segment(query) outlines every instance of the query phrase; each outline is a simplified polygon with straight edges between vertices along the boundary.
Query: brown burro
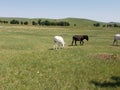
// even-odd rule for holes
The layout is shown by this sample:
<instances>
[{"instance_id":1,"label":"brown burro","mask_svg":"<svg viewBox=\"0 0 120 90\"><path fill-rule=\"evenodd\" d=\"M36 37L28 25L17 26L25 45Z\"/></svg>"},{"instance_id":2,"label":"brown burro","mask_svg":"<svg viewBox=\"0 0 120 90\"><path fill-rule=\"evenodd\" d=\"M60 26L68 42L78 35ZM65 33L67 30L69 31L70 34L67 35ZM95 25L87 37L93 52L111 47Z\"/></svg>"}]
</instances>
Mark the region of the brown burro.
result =
<instances>
[{"instance_id":1,"label":"brown burro","mask_svg":"<svg viewBox=\"0 0 120 90\"><path fill-rule=\"evenodd\" d=\"M84 39L88 41L89 39L88 35L74 35L72 38L72 44L73 46L74 41L76 46L78 44L76 42L79 41L80 41L80 45L83 45L84 43Z\"/></svg>"}]
</instances>

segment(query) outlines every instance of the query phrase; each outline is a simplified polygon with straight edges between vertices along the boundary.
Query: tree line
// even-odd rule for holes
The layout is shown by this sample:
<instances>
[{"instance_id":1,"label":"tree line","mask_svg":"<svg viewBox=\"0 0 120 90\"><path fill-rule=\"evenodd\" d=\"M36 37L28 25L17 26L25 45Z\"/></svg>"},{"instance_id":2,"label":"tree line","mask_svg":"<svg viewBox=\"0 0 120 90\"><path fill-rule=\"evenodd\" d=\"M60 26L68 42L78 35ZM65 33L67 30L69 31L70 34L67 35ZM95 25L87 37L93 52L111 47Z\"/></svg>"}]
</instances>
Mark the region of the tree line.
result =
<instances>
[{"instance_id":1,"label":"tree line","mask_svg":"<svg viewBox=\"0 0 120 90\"><path fill-rule=\"evenodd\" d=\"M28 24L35 25L48 26L70 26L70 23L65 21L60 21L52 22L54 21L44 20L44 21L40 19L39 20L30 22L26 21L21 21L13 19L13 20L8 21L4 20L0 20L0 24L8 24L9 22L9 24L22 25L30 25Z\"/></svg>"},{"instance_id":2,"label":"tree line","mask_svg":"<svg viewBox=\"0 0 120 90\"><path fill-rule=\"evenodd\" d=\"M37 22L33 21L32 20L32 25L41 25L45 26L43 25L50 26L70 26L70 23L65 21L54 22L50 21L47 20L43 21L39 19Z\"/></svg>"},{"instance_id":3,"label":"tree line","mask_svg":"<svg viewBox=\"0 0 120 90\"><path fill-rule=\"evenodd\" d=\"M119 27L120 29L120 24L114 23L101 24L99 23L94 23L93 26L98 27L102 27L100 26L105 27Z\"/></svg>"},{"instance_id":4,"label":"tree line","mask_svg":"<svg viewBox=\"0 0 120 90\"><path fill-rule=\"evenodd\" d=\"M8 24L8 21L4 20L0 20L0 24Z\"/></svg>"}]
</instances>

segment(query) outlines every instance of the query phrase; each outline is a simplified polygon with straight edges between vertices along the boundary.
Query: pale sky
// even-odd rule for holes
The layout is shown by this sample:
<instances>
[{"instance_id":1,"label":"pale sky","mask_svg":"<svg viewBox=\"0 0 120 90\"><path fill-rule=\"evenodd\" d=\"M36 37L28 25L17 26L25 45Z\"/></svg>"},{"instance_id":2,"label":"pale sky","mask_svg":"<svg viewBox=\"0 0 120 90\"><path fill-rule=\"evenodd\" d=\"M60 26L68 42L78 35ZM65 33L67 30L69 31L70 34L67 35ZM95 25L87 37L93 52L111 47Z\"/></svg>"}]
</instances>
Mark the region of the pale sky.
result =
<instances>
[{"instance_id":1,"label":"pale sky","mask_svg":"<svg viewBox=\"0 0 120 90\"><path fill-rule=\"evenodd\" d=\"M120 22L120 0L0 0L0 17L13 17L30 18L50 18L57 19L70 17L77 18L81 18L94 20L98 21L109 22Z\"/></svg>"}]
</instances>

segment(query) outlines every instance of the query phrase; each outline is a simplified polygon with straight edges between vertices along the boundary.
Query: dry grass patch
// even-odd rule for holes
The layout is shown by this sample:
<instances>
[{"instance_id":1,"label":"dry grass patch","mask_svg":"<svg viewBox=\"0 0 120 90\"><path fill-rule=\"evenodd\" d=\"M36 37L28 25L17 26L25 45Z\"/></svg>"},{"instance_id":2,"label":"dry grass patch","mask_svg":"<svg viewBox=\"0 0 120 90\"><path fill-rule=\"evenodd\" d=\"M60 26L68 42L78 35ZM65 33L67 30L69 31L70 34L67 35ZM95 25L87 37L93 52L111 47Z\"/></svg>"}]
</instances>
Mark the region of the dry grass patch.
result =
<instances>
[{"instance_id":1,"label":"dry grass patch","mask_svg":"<svg viewBox=\"0 0 120 90\"><path fill-rule=\"evenodd\" d=\"M97 54L96 53L95 58L102 60L119 60L120 58L120 56L116 54L111 54L103 53L99 53L101 54Z\"/></svg>"}]
</instances>

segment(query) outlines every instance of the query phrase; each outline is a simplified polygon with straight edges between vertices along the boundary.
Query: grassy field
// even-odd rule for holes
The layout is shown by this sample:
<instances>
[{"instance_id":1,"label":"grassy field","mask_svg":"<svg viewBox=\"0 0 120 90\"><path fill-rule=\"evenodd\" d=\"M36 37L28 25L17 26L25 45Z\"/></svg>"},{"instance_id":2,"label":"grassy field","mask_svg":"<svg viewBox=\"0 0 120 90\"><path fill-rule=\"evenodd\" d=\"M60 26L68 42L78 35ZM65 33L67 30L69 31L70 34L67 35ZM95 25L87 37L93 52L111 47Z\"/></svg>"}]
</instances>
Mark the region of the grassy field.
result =
<instances>
[{"instance_id":1,"label":"grassy field","mask_svg":"<svg viewBox=\"0 0 120 90\"><path fill-rule=\"evenodd\" d=\"M114 46L112 45L114 33L115 34L120 32L120 28L97 28L89 27L91 28L69 27L50 27L16 26L0 26L0 90L120 90L120 46ZM80 46L78 41L78 46L69 46L71 45L72 37L75 34L85 34L89 35L89 41L85 41L85 44L82 46ZM53 37L56 35L61 35L64 37L66 44L64 49L54 50L52 50L53 46Z\"/></svg>"}]
</instances>

